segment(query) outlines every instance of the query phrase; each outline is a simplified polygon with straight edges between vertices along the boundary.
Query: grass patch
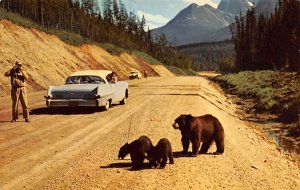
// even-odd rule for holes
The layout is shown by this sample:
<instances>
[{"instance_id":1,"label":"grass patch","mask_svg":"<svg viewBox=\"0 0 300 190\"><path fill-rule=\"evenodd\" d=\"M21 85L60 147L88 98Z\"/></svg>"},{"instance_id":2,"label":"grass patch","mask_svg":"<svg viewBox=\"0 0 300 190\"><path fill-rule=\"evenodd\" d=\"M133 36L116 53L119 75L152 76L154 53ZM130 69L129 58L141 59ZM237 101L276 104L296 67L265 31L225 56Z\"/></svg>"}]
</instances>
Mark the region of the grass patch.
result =
<instances>
[{"instance_id":1,"label":"grass patch","mask_svg":"<svg viewBox=\"0 0 300 190\"><path fill-rule=\"evenodd\" d=\"M260 71L254 72L250 71L246 71L235 74L230 74L218 76L214 80L218 82L227 92L246 98L253 98L256 103L255 107L257 111L269 111L275 113L280 113L284 115L285 112L289 112L291 110L295 110L299 102L300 97L299 93L300 85L300 75L296 73L281 72L267 71Z\"/></svg>"},{"instance_id":2,"label":"grass patch","mask_svg":"<svg viewBox=\"0 0 300 190\"><path fill-rule=\"evenodd\" d=\"M212 80L219 83L226 93L236 95L242 99L239 102L246 111L252 110L255 113L270 113L277 114L279 121L286 123L287 130L289 135L295 137L300 137L300 73L277 72L271 71L261 71L253 72L248 71L235 74L229 74L218 76Z\"/></svg>"},{"instance_id":3,"label":"grass patch","mask_svg":"<svg viewBox=\"0 0 300 190\"><path fill-rule=\"evenodd\" d=\"M118 56L122 54L122 53L129 52L123 48L116 46L112 44L104 43L106 44L99 44L100 47L104 49L108 52L113 55L118 55Z\"/></svg>"},{"instance_id":4,"label":"grass patch","mask_svg":"<svg viewBox=\"0 0 300 190\"><path fill-rule=\"evenodd\" d=\"M132 52L133 55L139 58L144 60L150 64L154 65L158 65L162 64L161 62L149 55L147 53L135 50Z\"/></svg>"}]
</instances>

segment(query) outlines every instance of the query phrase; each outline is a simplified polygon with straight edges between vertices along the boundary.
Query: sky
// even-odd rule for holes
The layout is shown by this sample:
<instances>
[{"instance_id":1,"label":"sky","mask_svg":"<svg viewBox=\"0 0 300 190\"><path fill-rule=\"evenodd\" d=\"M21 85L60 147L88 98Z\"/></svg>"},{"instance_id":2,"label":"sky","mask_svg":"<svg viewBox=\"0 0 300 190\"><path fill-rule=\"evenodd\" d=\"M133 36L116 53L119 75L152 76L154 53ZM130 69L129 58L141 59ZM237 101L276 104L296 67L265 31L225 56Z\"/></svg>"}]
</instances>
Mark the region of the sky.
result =
<instances>
[{"instance_id":1,"label":"sky","mask_svg":"<svg viewBox=\"0 0 300 190\"><path fill-rule=\"evenodd\" d=\"M216 8L217 8L218 4L219 4L220 0L124 0L124 3L127 3L131 10L134 10L137 15L141 18L143 14L144 15L146 20L146 24L148 25L150 29L156 28L164 25L178 14L180 10L181 10L185 8L192 3L197 3L195 4L201 5L208 4Z\"/></svg>"}]
</instances>

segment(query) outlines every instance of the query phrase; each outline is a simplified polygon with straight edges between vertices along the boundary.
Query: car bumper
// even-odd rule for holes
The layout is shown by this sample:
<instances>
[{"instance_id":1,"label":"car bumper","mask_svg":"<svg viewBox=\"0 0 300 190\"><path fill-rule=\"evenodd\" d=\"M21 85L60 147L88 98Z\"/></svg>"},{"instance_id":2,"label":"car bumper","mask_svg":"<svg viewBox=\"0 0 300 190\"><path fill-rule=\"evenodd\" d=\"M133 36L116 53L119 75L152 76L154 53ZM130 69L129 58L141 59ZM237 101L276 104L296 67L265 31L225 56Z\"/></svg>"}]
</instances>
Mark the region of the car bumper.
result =
<instances>
[{"instance_id":1,"label":"car bumper","mask_svg":"<svg viewBox=\"0 0 300 190\"><path fill-rule=\"evenodd\" d=\"M97 107L101 106L100 100L97 99L93 100L75 99L65 100L49 99L45 101L47 102L46 103L47 107Z\"/></svg>"}]
</instances>

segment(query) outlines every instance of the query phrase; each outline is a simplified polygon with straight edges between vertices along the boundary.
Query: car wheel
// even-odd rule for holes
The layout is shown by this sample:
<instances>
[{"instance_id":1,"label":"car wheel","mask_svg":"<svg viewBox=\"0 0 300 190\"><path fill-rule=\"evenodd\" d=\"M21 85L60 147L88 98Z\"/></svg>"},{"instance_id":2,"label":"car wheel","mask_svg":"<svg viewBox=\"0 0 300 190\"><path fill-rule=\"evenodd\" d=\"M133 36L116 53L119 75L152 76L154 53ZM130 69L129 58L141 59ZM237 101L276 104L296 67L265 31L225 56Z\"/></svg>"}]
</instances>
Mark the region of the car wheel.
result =
<instances>
[{"instance_id":1,"label":"car wheel","mask_svg":"<svg viewBox=\"0 0 300 190\"><path fill-rule=\"evenodd\" d=\"M123 99L123 100L120 101L120 104L123 105L127 103L128 91L129 90L126 90L125 95Z\"/></svg>"},{"instance_id":2,"label":"car wheel","mask_svg":"<svg viewBox=\"0 0 300 190\"><path fill-rule=\"evenodd\" d=\"M103 105L103 110L106 111L110 108L110 101L108 100L105 105L104 107Z\"/></svg>"}]
</instances>

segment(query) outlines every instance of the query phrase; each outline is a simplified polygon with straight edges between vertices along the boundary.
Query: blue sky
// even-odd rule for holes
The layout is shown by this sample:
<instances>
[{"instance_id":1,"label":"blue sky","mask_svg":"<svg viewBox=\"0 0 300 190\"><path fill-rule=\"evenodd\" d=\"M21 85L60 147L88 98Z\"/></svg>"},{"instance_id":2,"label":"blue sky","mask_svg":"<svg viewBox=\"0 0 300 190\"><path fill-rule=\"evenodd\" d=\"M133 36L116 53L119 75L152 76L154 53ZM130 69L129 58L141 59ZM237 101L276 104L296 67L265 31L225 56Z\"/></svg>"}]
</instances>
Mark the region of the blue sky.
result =
<instances>
[{"instance_id":1,"label":"blue sky","mask_svg":"<svg viewBox=\"0 0 300 190\"><path fill-rule=\"evenodd\" d=\"M166 23L176 16L177 13L181 10L187 7L190 3L195 3L199 5L209 4L214 7L215 7L219 4L220 0L124 0L122 1L128 5L126 6L130 6L130 9L135 11L136 14L140 17L145 14L146 22L150 28L151 29L165 25Z\"/></svg>"}]
</instances>

